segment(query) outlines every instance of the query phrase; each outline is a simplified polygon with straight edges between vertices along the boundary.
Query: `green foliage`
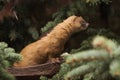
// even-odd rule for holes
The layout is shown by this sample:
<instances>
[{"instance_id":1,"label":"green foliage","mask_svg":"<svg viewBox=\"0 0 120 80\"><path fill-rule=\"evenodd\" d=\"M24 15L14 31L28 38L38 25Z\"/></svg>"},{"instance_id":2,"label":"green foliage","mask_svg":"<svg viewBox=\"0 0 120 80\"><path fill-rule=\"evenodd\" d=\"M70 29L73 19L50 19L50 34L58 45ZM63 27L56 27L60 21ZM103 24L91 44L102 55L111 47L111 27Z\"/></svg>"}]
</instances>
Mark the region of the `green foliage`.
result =
<instances>
[{"instance_id":1,"label":"green foliage","mask_svg":"<svg viewBox=\"0 0 120 80\"><path fill-rule=\"evenodd\" d=\"M7 68L12 67L13 63L17 61L21 60L21 56L18 54L14 52L16 51L12 48L8 47L8 44L4 42L0 42L0 80L15 80L15 78L10 74L6 71Z\"/></svg>"},{"instance_id":2,"label":"green foliage","mask_svg":"<svg viewBox=\"0 0 120 80\"><path fill-rule=\"evenodd\" d=\"M76 53L76 55L72 54L72 55L67 57L66 63L71 63L75 62L86 61L98 59L98 60L101 59L99 60L104 59L109 59L110 56L109 56L108 52L104 51L106 50L98 50L92 49L94 50L90 50L86 51L88 50ZM96 53L97 53L97 54L96 55Z\"/></svg>"},{"instance_id":3,"label":"green foliage","mask_svg":"<svg viewBox=\"0 0 120 80\"><path fill-rule=\"evenodd\" d=\"M65 80L70 80L71 78L71 80L76 78L76 75L78 77L85 74L90 72L94 70L97 66L96 67L96 62L90 62L90 63L83 65L74 69L73 69L66 74L68 75L65 75Z\"/></svg>"},{"instance_id":4,"label":"green foliage","mask_svg":"<svg viewBox=\"0 0 120 80\"><path fill-rule=\"evenodd\" d=\"M113 1L109 0L86 0L86 2L91 4L92 5L97 5L98 3L105 2L107 4Z\"/></svg>"},{"instance_id":5,"label":"green foliage","mask_svg":"<svg viewBox=\"0 0 120 80\"><path fill-rule=\"evenodd\" d=\"M119 64L120 58L120 50L119 45L114 40L108 39L104 37L100 36L98 36L94 38L92 44L94 48L87 51L83 51L79 52L69 55L66 59L66 63L70 64L72 66L73 64L83 62L77 67L75 67L70 71L66 74L65 79L66 80L72 80L72 78L78 78L78 80L80 76L84 76L83 80L105 80L111 78L111 79L113 78L117 80L119 80L120 74L120 62Z\"/></svg>"}]
</instances>

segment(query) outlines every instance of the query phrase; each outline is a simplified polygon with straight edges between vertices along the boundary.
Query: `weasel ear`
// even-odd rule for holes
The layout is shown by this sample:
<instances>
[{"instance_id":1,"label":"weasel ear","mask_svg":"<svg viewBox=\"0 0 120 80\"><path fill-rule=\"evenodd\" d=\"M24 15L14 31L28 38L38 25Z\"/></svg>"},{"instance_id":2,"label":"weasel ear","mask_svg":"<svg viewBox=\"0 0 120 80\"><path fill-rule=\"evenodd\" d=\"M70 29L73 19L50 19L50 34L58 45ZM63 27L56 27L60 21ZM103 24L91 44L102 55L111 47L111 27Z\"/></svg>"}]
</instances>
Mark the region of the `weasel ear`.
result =
<instances>
[{"instance_id":1,"label":"weasel ear","mask_svg":"<svg viewBox=\"0 0 120 80\"><path fill-rule=\"evenodd\" d=\"M78 18L81 19L82 19L82 16L74 16L73 22L74 20L75 22Z\"/></svg>"},{"instance_id":2,"label":"weasel ear","mask_svg":"<svg viewBox=\"0 0 120 80\"><path fill-rule=\"evenodd\" d=\"M81 18L79 17L75 17L73 21L73 25L77 27L80 27L81 26L80 21L81 23Z\"/></svg>"},{"instance_id":3,"label":"weasel ear","mask_svg":"<svg viewBox=\"0 0 120 80\"><path fill-rule=\"evenodd\" d=\"M75 22L73 21L77 19L74 19L78 17L74 15L72 16L71 16L64 20L62 21L69 22Z\"/></svg>"},{"instance_id":4,"label":"weasel ear","mask_svg":"<svg viewBox=\"0 0 120 80\"><path fill-rule=\"evenodd\" d=\"M73 19L73 23L74 22L76 21L78 17L76 15Z\"/></svg>"},{"instance_id":5,"label":"weasel ear","mask_svg":"<svg viewBox=\"0 0 120 80\"><path fill-rule=\"evenodd\" d=\"M80 17L76 16L75 18L74 16L73 22L79 22L79 24L82 19L81 15Z\"/></svg>"}]
</instances>

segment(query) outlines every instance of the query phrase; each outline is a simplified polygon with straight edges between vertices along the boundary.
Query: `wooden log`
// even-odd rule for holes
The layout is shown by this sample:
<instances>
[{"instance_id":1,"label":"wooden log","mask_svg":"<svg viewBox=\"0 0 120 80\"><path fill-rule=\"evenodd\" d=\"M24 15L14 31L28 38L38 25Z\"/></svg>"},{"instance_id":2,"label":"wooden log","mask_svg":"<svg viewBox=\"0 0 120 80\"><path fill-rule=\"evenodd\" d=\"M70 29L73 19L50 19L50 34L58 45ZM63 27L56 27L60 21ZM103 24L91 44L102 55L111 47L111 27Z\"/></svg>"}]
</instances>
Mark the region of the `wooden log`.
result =
<instances>
[{"instance_id":1,"label":"wooden log","mask_svg":"<svg viewBox=\"0 0 120 80\"><path fill-rule=\"evenodd\" d=\"M50 77L57 73L59 71L60 67L60 64L63 62L59 62L51 63L50 62L48 63L42 64L28 67L17 68L19 67L15 68L17 67L9 68L7 70L8 72L16 77L20 77L29 76L43 76Z\"/></svg>"}]
</instances>

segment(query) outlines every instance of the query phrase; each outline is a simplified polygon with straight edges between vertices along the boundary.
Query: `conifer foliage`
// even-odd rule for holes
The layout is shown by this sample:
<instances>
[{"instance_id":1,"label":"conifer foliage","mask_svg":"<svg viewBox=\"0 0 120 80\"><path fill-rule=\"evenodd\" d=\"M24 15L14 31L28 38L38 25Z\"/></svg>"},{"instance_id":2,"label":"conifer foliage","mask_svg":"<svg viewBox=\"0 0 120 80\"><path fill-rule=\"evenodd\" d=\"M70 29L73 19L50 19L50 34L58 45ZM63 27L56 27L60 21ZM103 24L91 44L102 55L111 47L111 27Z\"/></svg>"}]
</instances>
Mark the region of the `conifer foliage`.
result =
<instances>
[{"instance_id":1,"label":"conifer foliage","mask_svg":"<svg viewBox=\"0 0 120 80\"><path fill-rule=\"evenodd\" d=\"M112 78L117 79L115 80L119 80L120 74L120 62L119 64L120 58L120 45L118 45L116 41L109 39L106 38L101 36L96 36L98 37L95 37L92 43L93 47L93 49L88 50L79 52L69 55L66 59L66 63L71 65L72 66L73 64L78 63L79 65L79 66L74 68L65 75L65 80L73 80L71 79L80 78L78 77L83 76L83 80L112 80Z\"/></svg>"},{"instance_id":2,"label":"conifer foliage","mask_svg":"<svg viewBox=\"0 0 120 80\"><path fill-rule=\"evenodd\" d=\"M12 67L13 63L21 59L21 56L18 54L14 52L16 51L12 48L7 46L9 45L8 44L4 42L0 42L0 80L15 80L15 78L10 74L6 71L7 68Z\"/></svg>"}]
</instances>

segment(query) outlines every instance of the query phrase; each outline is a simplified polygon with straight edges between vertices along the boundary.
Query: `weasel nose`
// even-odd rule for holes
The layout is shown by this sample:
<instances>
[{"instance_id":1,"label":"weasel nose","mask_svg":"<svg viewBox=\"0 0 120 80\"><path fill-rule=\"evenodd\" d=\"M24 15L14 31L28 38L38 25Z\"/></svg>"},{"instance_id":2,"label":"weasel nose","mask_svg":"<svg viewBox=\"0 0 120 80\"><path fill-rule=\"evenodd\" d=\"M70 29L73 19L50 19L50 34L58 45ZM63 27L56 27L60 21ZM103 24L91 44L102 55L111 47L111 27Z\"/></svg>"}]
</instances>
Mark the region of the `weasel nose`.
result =
<instances>
[{"instance_id":1,"label":"weasel nose","mask_svg":"<svg viewBox=\"0 0 120 80\"><path fill-rule=\"evenodd\" d=\"M89 23L85 22L81 22L81 26L84 27L88 27L89 25Z\"/></svg>"},{"instance_id":2,"label":"weasel nose","mask_svg":"<svg viewBox=\"0 0 120 80\"><path fill-rule=\"evenodd\" d=\"M86 27L90 26L89 25L89 23L86 23Z\"/></svg>"}]
</instances>

